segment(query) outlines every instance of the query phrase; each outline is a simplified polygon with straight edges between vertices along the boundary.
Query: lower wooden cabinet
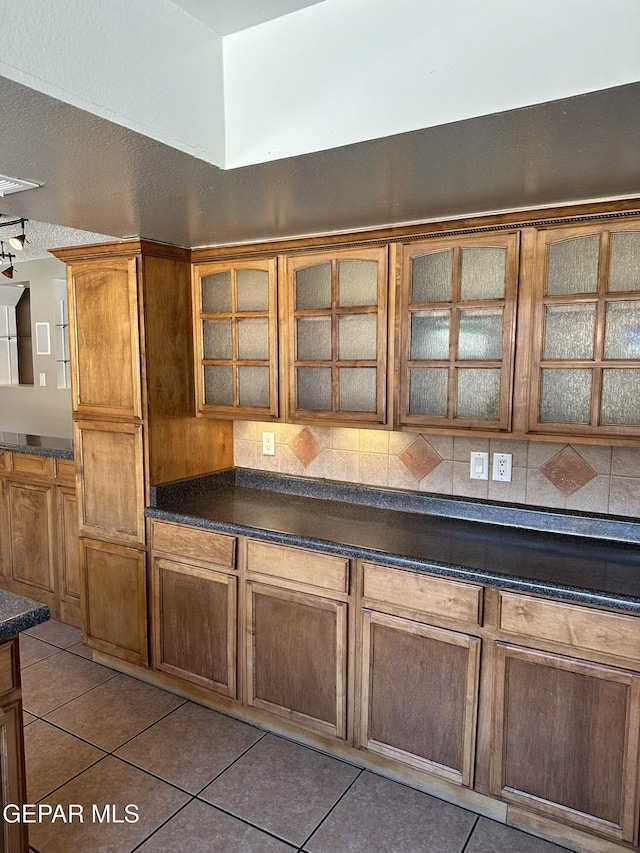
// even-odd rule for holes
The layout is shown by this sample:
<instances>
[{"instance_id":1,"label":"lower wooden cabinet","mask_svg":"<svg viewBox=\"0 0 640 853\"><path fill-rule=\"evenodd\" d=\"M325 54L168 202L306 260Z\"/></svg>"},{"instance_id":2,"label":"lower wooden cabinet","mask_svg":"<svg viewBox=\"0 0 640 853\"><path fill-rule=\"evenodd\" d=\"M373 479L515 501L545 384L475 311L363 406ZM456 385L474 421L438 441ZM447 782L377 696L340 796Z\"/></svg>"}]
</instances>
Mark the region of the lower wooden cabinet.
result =
<instances>
[{"instance_id":1,"label":"lower wooden cabinet","mask_svg":"<svg viewBox=\"0 0 640 853\"><path fill-rule=\"evenodd\" d=\"M473 777L480 652L480 641L477 637L433 627L406 619L365 610L362 622L361 699L359 745L371 751L466 786L472 786Z\"/></svg>"},{"instance_id":2,"label":"lower wooden cabinet","mask_svg":"<svg viewBox=\"0 0 640 853\"><path fill-rule=\"evenodd\" d=\"M10 481L8 490L10 538L12 558L12 580L37 589L42 600L54 607L55 571L54 543L55 535L55 517L54 488L51 484L14 481Z\"/></svg>"},{"instance_id":3,"label":"lower wooden cabinet","mask_svg":"<svg viewBox=\"0 0 640 853\"><path fill-rule=\"evenodd\" d=\"M81 569L83 628L88 646L102 652L145 667L148 662L146 552L124 546L93 540L81 539Z\"/></svg>"},{"instance_id":4,"label":"lower wooden cabinet","mask_svg":"<svg viewBox=\"0 0 640 853\"><path fill-rule=\"evenodd\" d=\"M230 573L155 556L153 556L151 584L153 608L152 616L153 664L155 669L188 681L234 699L237 695L236 665L237 647L237 577Z\"/></svg>"},{"instance_id":5,"label":"lower wooden cabinet","mask_svg":"<svg viewBox=\"0 0 640 853\"><path fill-rule=\"evenodd\" d=\"M0 475L0 585L10 591L44 603L50 608L52 616L80 628L80 612L79 553L74 460L55 460L51 458L3 452L5 460L9 460L5 472Z\"/></svg>"},{"instance_id":6,"label":"lower wooden cabinet","mask_svg":"<svg viewBox=\"0 0 640 853\"><path fill-rule=\"evenodd\" d=\"M26 791L20 673L18 644L19 638L15 636L0 642L0 815L8 804L20 805L26 801ZM12 823L2 820L0 830L0 852L5 853L26 853L29 849L26 824L20 823Z\"/></svg>"},{"instance_id":7,"label":"lower wooden cabinet","mask_svg":"<svg viewBox=\"0 0 640 853\"><path fill-rule=\"evenodd\" d=\"M6 579L10 578L11 572L11 561L10 540L9 517L8 486L8 480L0 475L0 579Z\"/></svg>"},{"instance_id":8,"label":"lower wooden cabinet","mask_svg":"<svg viewBox=\"0 0 640 853\"><path fill-rule=\"evenodd\" d=\"M80 604L80 574L78 533L77 524L77 498L75 488L58 487L57 491L58 551L57 555L58 563L58 574L57 581L60 609L61 621L81 627Z\"/></svg>"},{"instance_id":9,"label":"lower wooden cabinet","mask_svg":"<svg viewBox=\"0 0 640 853\"><path fill-rule=\"evenodd\" d=\"M640 726L640 675L623 670L549 653L498 643L496 651L494 729L491 781L492 793L508 801L587 830L592 830L617 840L636 842L638 829L638 754Z\"/></svg>"},{"instance_id":10,"label":"lower wooden cabinet","mask_svg":"<svg viewBox=\"0 0 640 853\"><path fill-rule=\"evenodd\" d=\"M258 582L247 581L247 630L246 657L247 685L246 704L325 735L344 740L347 736L347 602Z\"/></svg>"},{"instance_id":11,"label":"lower wooden cabinet","mask_svg":"<svg viewBox=\"0 0 640 853\"><path fill-rule=\"evenodd\" d=\"M588 840L580 849L599 850L607 841L637 845L640 804L640 618L521 593L487 589L480 584L366 562L358 564L341 556L156 521L151 523L152 667L186 685L195 685L315 735L369 752L373 766L391 767L410 782L420 776L439 790L457 788L460 802L475 807L478 797L492 795L498 808L511 815L561 843ZM89 644L98 650L146 665L146 613L144 553L124 546L84 540L82 574Z\"/></svg>"}]
</instances>

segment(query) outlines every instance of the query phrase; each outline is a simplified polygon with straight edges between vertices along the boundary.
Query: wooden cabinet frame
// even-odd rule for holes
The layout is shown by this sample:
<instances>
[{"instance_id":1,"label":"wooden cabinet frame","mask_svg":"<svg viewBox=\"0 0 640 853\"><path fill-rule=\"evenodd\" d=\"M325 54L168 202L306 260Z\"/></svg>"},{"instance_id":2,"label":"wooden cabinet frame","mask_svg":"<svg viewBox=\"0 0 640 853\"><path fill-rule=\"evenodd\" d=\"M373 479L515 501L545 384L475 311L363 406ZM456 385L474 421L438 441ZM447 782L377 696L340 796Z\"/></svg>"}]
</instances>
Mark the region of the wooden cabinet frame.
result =
<instances>
[{"instance_id":1,"label":"wooden cabinet frame","mask_svg":"<svg viewBox=\"0 0 640 853\"><path fill-rule=\"evenodd\" d=\"M404 246L402 253L398 313L399 336L397 342L397 356L399 371L395 405L395 423L401 427L444 427L510 431L513 381L519 238L518 233L497 234L473 235L421 241ZM505 269L504 292L501 298L461 300L462 250L475 248L496 248L505 250ZM460 315L461 310L485 309L498 307L502 312L502 337L500 359L460 359L457 349ZM456 410L457 383L458 369L496 369L500 370L500 385L498 399L498 415L495 419L459 417ZM413 303L411 299L412 281L412 262L415 258L450 250L452 254L451 299L440 302ZM428 311L450 311L449 344L447 359L412 360L410 349L411 337L411 319L414 313ZM448 370L447 412L444 416L413 414L409 413L410 373L413 368L427 367Z\"/></svg>"},{"instance_id":2,"label":"wooden cabinet frame","mask_svg":"<svg viewBox=\"0 0 640 853\"><path fill-rule=\"evenodd\" d=\"M146 502L144 445L142 424L126 422L104 422L84 420L74 422L74 443L79 474L79 522L81 534L93 537L100 537L133 545L142 545L145 541L145 528L144 509ZM89 451L86 446L85 435L92 437L93 444Z\"/></svg>"},{"instance_id":3,"label":"wooden cabinet frame","mask_svg":"<svg viewBox=\"0 0 640 853\"><path fill-rule=\"evenodd\" d=\"M279 418L278 371L278 323L276 277L276 260L271 258L207 264L192 267L192 286L193 300L196 412L200 415L208 414L214 416L266 421ZM254 360L242 359L237 356L237 319L268 319L269 337L269 347L268 360ZM240 270L260 270L268 273L268 311L240 310L237 301L236 272ZM269 367L269 407L241 406L239 398L239 380L238 367ZM229 311L208 313L202 309L202 279L211 274L229 272L231 277L231 303ZM203 321L208 320L228 320L231 324L231 357L226 359L204 359ZM204 368L210 365L231 367L233 379L232 385L233 401L231 405L207 403L205 399L204 382Z\"/></svg>"},{"instance_id":4,"label":"wooden cabinet frame","mask_svg":"<svg viewBox=\"0 0 640 853\"><path fill-rule=\"evenodd\" d=\"M212 567L199 566L171 558L166 558L154 554L152 558L151 576L153 665L155 669L211 690L233 699L237 698L237 674L236 670L237 648L237 619L238 577L222 568L216 570ZM163 571L168 571L199 579L226 587L226 616L227 620L226 641L226 655L227 677L226 681L214 681L196 673L174 665L166 661L164 652L165 646L165 627L163 617ZM208 638L202 637L202 643L206 642Z\"/></svg>"},{"instance_id":5,"label":"wooden cabinet frame","mask_svg":"<svg viewBox=\"0 0 640 853\"><path fill-rule=\"evenodd\" d=\"M95 540L80 539L81 555L80 569L83 594L81 598L83 637L89 646L99 651L142 666L148 665L147 613L147 583L146 552L141 550ZM89 565L92 553L101 564L96 567Z\"/></svg>"},{"instance_id":6,"label":"wooden cabinet frame","mask_svg":"<svg viewBox=\"0 0 640 853\"><path fill-rule=\"evenodd\" d=\"M490 785L491 793L509 802L557 820L622 841L637 843L638 827L638 767L640 727L640 675L612 667L569 658L554 653L537 651L499 642L496 646L494 678L494 711ZM513 661L585 677L589 684L603 681L626 688L626 705L624 725L624 747L620 777L614 780L620 795L619 819L610 821L514 787L510 787L506 778L509 756L507 748L510 722L508 712L509 690L509 664ZM582 781L578 767L574 767L569 782L573 787L573 797L587 796L581 790ZM587 728L584 732L585 741L599 735L605 744L607 731L594 732ZM562 763L563 769L572 767L572 755L568 751L566 756L556 758ZM533 777L535 769L529 766L522 771ZM596 713L596 707L588 706L589 713ZM527 702L533 701L533 697L528 695ZM553 715L553 708L549 706L549 713ZM591 718L587 717L585 727Z\"/></svg>"},{"instance_id":7,"label":"wooden cabinet frame","mask_svg":"<svg viewBox=\"0 0 640 853\"><path fill-rule=\"evenodd\" d=\"M57 530L56 523L55 490L52 484L14 480L10 480L8 486L11 538L12 566L12 579L28 588L34 586L34 592L55 608L54 593L56 586L56 558L54 550ZM21 496L32 496L27 500L39 500L37 512L33 513L22 512L14 514L15 503L20 504ZM22 576L17 573L24 567L31 574ZM45 539L37 533L45 529ZM22 568L18 562L18 557L22 557ZM40 525L40 531L36 527L36 518Z\"/></svg>"},{"instance_id":8,"label":"wooden cabinet frame","mask_svg":"<svg viewBox=\"0 0 640 853\"><path fill-rule=\"evenodd\" d=\"M286 325L286 399L285 420L292 423L340 424L348 427L388 425L387 374L388 362L387 329L388 321L387 308L389 301L388 246L370 246L359 249L345 249L288 256L284 258L281 302ZM339 306L337 266L341 261L362 261L374 261L378 264L377 277L377 306ZM376 315L376 358L369 360L340 360L338 350L338 317L345 315L355 316L364 314ZM376 370L376 411L341 411L339 407L339 387L338 372L342 367L371 368ZM297 309L295 295L296 273L302 269L320 264L331 264L331 306L326 308ZM306 317L327 318L331 323L331 360L297 360L297 319ZM297 369L306 367L331 369L331 410L302 409L297 403Z\"/></svg>"},{"instance_id":9,"label":"wooden cabinet frame","mask_svg":"<svg viewBox=\"0 0 640 853\"><path fill-rule=\"evenodd\" d=\"M347 652L347 602L329 599L321 596L298 592L282 587L247 581L246 600L246 704L251 707L262 710L308 729L330 737L345 740L347 736L347 679L348 675ZM255 606L254 599L256 595L265 596L285 602L317 609L333 615L335 622L335 639L336 647L335 670L335 724L328 721L259 698L256 694L256 674L255 670L256 650ZM318 653L322 655L322 649L318 649Z\"/></svg>"},{"instance_id":10,"label":"wooden cabinet frame","mask_svg":"<svg viewBox=\"0 0 640 853\"><path fill-rule=\"evenodd\" d=\"M436 627L391 615L364 610L362 617L360 736L360 746L385 757L396 760L415 768L464 786L471 787L473 783L480 660L480 638ZM426 638L446 645L462 647L468 652L464 693L464 707L462 712L461 751L461 767L457 768L446 766L374 739L370 735L370 718L374 669L372 642L372 632L375 625L383 626L419 638ZM399 703L403 702L402 697L397 697Z\"/></svg>"},{"instance_id":11,"label":"wooden cabinet frame","mask_svg":"<svg viewBox=\"0 0 640 853\"><path fill-rule=\"evenodd\" d=\"M142 419L141 358L139 340L138 289L137 258L122 259L104 259L70 265L67 271L69 298L69 329L73 368L71 372L72 408L74 416L114 417L136 419ZM104 400L117 392L121 401L110 404ZM95 298L100 298L102 309L101 315L96 315ZM101 279L109 279L109 287L105 286ZM97 286L90 294L91 286L97 280Z\"/></svg>"},{"instance_id":12,"label":"wooden cabinet frame","mask_svg":"<svg viewBox=\"0 0 640 853\"><path fill-rule=\"evenodd\" d=\"M564 227L540 230L536 235L535 268L532 278L523 278L521 282L522 298L530 304L525 313L531 317L530 337L530 373L521 380L528 388L528 400L526 429L532 438L548 434L570 438L582 436L600 436L614 438L640 434L640 425L602 424L600 410L604 369L617 369L640 370L640 361L636 359L606 359L604 354L606 311L607 305L632 300L640 306L640 281L635 291L608 291L611 235L632 232L640 233L640 224L636 221ZM576 238L599 236L599 251L596 292L551 295L546 293L549 248L555 244ZM545 339L545 314L547 306L591 305L595 307L593 359L545 359L543 350ZM540 417L542 384L541 379L542 369L589 369L592 373L588 423L544 422Z\"/></svg>"}]
</instances>

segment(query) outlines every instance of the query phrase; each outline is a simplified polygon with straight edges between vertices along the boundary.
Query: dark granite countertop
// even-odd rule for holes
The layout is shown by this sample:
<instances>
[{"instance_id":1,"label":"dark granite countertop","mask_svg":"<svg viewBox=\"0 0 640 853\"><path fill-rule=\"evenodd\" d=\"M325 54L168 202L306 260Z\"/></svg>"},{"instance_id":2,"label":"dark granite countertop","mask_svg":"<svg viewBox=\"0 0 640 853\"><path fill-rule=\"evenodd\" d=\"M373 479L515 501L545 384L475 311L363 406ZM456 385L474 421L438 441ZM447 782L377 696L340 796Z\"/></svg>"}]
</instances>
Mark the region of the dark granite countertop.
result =
<instances>
[{"instance_id":1,"label":"dark granite countertop","mask_svg":"<svg viewBox=\"0 0 640 853\"><path fill-rule=\"evenodd\" d=\"M26 454L73 460L74 456L72 439L61 438L48 436L8 433L0 432L0 450Z\"/></svg>"},{"instance_id":2,"label":"dark granite countertop","mask_svg":"<svg viewBox=\"0 0 640 853\"><path fill-rule=\"evenodd\" d=\"M49 620L50 616L49 608L45 605L27 598L12 593L5 590L0 590L0 640L3 640L22 631Z\"/></svg>"},{"instance_id":3,"label":"dark granite countertop","mask_svg":"<svg viewBox=\"0 0 640 853\"><path fill-rule=\"evenodd\" d=\"M378 561L386 564L555 597L640 613L640 524L630 519L601 517L590 514L576 514L446 498L392 490L383 490L236 469L152 489L152 506L146 510L146 516L274 542Z\"/></svg>"}]
</instances>

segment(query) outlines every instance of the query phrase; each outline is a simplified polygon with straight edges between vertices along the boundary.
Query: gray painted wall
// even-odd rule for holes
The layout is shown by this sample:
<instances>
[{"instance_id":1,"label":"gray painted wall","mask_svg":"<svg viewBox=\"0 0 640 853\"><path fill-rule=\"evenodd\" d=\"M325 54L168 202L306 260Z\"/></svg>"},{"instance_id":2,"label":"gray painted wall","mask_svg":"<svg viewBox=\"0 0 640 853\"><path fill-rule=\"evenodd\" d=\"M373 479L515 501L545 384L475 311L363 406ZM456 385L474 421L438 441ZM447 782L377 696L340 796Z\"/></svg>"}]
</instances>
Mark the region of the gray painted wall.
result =
<instances>
[{"instance_id":1,"label":"gray painted wall","mask_svg":"<svg viewBox=\"0 0 640 853\"><path fill-rule=\"evenodd\" d=\"M0 431L45 435L66 438L72 438L71 399L71 389L57 389L55 341L55 313L54 280L66 278L65 264L53 257L24 263L16 262L13 282L29 282L31 293L31 321L34 346L33 364L35 381L34 386L0 386ZM52 355L35 355L35 322L46 322L50 325ZM46 375L46 386L42 387L38 384L40 372Z\"/></svg>"}]
</instances>

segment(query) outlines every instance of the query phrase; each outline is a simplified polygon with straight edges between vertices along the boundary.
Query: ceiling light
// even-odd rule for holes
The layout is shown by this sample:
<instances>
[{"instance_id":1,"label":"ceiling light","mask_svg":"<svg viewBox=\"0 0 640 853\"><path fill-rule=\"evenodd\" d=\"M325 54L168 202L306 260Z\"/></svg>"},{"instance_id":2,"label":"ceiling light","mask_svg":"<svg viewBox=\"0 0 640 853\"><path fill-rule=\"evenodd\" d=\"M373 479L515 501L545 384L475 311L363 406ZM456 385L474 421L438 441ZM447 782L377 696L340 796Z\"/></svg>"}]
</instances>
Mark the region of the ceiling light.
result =
<instances>
[{"instance_id":1,"label":"ceiling light","mask_svg":"<svg viewBox=\"0 0 640 853\"><path fill-rule=\"evenodd\" d=\"M26 237L24 233L24 223L23 226L23 234L12 237L7 240L10 246L19 251L22 251L26 242L27 242Z\"/></svg>"},{"instance_id":2,"label":"ceiling light","mask_svg":"<svg viewBox=\"0 0 640 853\"><path fill-rule=\"evenodd\" d=\"M0 221L0 228L20 226L22 230L22 234L10 237L7 241L11 247L19 251L23 250L26 242L28 243L25 233L25 224L28 220L22 218L5 222Z\"/></svg>"},{"instance_id":3,"label":"ceiling light","mask_svg":"<svg viewBox=\"0 0 640 853\"><path fill-rule=\"evenodd\" d=\"M4 248L4 244L0 241L0 259L3 261L1 262L8 261L10 266L3 270L2 271L2 275L12 280L15 270L12 263L15 258L15 255L11 253L5 253Z\"/></svg>"}]
</instances>

